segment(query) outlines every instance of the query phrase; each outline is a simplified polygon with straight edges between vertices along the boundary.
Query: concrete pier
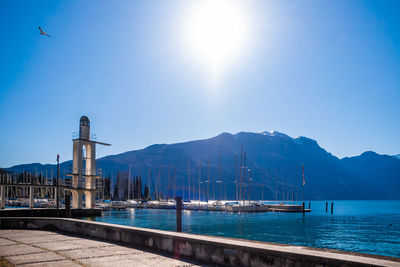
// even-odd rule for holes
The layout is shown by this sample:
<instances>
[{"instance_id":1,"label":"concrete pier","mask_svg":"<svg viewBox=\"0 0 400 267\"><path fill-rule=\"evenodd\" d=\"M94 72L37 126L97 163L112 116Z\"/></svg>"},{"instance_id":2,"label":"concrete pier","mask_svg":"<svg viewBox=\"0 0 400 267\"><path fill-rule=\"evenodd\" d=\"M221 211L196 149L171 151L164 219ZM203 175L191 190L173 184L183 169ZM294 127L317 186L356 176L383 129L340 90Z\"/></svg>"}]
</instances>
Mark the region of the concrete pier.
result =
<instances>
[{"instance_id":1,"label":"concrete pier","mask_svg":"<svg viewBox=\"0 0 400 267\"><path fill-rule=\"evenodd\" d=\"M3 217L59 217L67 217L67 213L66 209L60 209L58 210L54 208L17 208L13 209L8 209L0 210L0 218ZM100 209L70 209L70 216L74 218L101 216L102 212Z\"/></svg>"},{"instance_id":2,"label":"concrete pier","mask_svg":"<svg viewBox=\"0 0 400 267\"><path fill-rule=\"evenodd\" d=\"M177 260L163 254L130 247L116 243L111 243L98 240L85 238L48 231L28 230L0 230L0 254L2 266L56 266L60 267L65 266L69 266L73 267L78 266L143 266L199 266L190 261Z\"/></svg>"},{"instance_id":3,"label":"concrete pier","mask_svg":"<svg viewBox=\"0 0 400 267\"><path fill-rule=\"evenodd\" d=\"M152 251L156 253L164 253L177 260L186 262L193 261L199 264L218 266L396 266L400 267L400 259L381 256L312 248L300 246L275 244L245 240L207 236L133 227L72 219L54 218L0 218L0 229L43 230L55 232L62 232L73 237L96 239L111 243L119 242L125 246L144 251ZM85 254L86 250L90 253L90 247L81 247L79 253ZM138 261L139 266L150 266L150 263ZM2 242L16 241L11 239ZM47 248L58 248L54 245ZM0 245L0 249L7 249ZM0 237L4 236L0 231ZM37 239L33 242L41 242ZM66 240L63 244L67 244Z\"/></svg>"}]
</instances>

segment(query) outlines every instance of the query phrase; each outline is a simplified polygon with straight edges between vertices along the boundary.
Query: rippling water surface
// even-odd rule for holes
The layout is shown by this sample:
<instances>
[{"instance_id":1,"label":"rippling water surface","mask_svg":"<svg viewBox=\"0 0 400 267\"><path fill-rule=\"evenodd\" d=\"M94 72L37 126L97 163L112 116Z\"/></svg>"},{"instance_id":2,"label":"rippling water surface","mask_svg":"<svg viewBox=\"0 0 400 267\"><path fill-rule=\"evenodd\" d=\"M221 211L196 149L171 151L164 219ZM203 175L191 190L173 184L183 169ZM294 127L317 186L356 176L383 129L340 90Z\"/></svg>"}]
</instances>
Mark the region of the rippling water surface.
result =
<instances>
[{"instance_id":1,"label":"rippling water surface","mask_svg":"<svg viewBox=\"0 0 400 267\"><path fill-rule=\"evenodd\" d=\"M400 201L334 201L334 215L325 212L325 201L312 201L311 206L312 212L304 214L280 213L239 213L192 211L183 211L182 219L183 231L190 233L239 238L270 242L318 247L391 256L400 257ZM110 211L104 212L102 217L97 217L92 220L117 224L174 231L176 226L175 210L129 209L124 211Z\"/></svg>"}]
</instances>

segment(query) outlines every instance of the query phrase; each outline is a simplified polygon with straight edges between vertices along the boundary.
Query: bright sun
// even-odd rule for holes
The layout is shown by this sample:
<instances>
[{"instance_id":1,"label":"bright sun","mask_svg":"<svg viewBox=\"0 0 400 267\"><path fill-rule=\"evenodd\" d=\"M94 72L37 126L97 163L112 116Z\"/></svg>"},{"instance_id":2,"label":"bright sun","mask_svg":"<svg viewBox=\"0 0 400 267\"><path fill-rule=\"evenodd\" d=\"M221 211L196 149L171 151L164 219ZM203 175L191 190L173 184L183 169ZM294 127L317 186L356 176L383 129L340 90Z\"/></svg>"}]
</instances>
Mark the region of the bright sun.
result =
<instances>
[{"instance_id":1,"label":"bright sun","mask_svg":"<svg viewBox=\"0 0 400 267\"><path fill-rule=\"evenodd\" d=\"M247 39L248 25L243 9L236 0L206 0L198 2L192 8L186 21L185 28L187 42L196 57L205 64L207 68L214 72L219 72L236 58L243 48Z\"/></svg>"}]
</instances>

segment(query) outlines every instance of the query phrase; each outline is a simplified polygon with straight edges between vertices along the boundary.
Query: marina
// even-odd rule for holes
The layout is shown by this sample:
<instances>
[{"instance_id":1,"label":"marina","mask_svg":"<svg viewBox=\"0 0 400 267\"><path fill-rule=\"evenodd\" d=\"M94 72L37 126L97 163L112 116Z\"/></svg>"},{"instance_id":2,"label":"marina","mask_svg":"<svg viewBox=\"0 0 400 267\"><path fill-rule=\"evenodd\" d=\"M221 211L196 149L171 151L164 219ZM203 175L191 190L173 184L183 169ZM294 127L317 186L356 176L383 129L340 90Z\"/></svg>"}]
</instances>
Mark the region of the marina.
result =
<instances>
[{"instance_id":1,"label":"marina","mask_svg":"<svg viewBox=\"0 0 400 267\"><path fill-rule=\"evenodd\" d=\"M96 146L110 146L110 144L99 142L90 132L90 119L86 116L81 116L79 123L79 132L73 134L73 159L71 168L61 176L60 169L59 155L57 155L57 162L56 177L51 174L49 178L46 173L31 173L27 172L15 173L3 172L0 177L0 210L8 206L58 208L65 206L69 209L95 208L121 210L129 208L158 209L176 209L175 198L181 197L185 200L182 204L182 210L193 210L239 212L266 212L270 211L283 212L296 212L303 213L311 211L310 206L307 210L304 203L295 205L295 188L293 184L280 183L282 202L278 201L278 182L276 181L275 195L276 199L275 203L267 203L257 200L252 199L252 190L255 186L247 160L248 155L241 145L240 159L235 155L235 200L227 200L227 181L223 181L221 158L219 157L218 168L219 172L218 177L210 177L210 157L207 162L207 176L202 175L202 166L198 163L198 178L191 178L190 160L187 161L187 175L182 183L177 183L176 166L172 170L169 164L167 180L161 181L161 167L158 168L158 176L149 167L147 184L142 185L142 179L140 175L132 177L130 164L124 187L118 170L113 192L111 195L111 187L112 179L108 178L107 188L102 169L98 168L96 164ZM302 188L305 184L304 164L301 168ZM262 200L264 200L264 184L261 184L261 189ZM221 186L224 182L224 201L222 201L223 191ZM297 202L300 189L296 188ZM194 189L198 190L197 201ZM219 184L219 201L217 193Z\"/></svg>"},{"instance_id":2,"label":"marina","mask_svg":"<svg viewBox=\"0 0 400 267\"><path fill-rule=\"evenodd\" d=\"M400 257L400 201L342 201L334 200L335 208L333 214L326 210L326 201L311 201L312 212L304 214L298 213L265 212L249 213L214 212L189 210L182 211L182 232L214 236L218 236L284 244L333 249L364 253L383 255L395 257ZM129 208L125 210L117 211L112 210L104 211L101 217L85 218L86 220L131 226L172 231L176 231L176 211L167 209L162 210Z\"/></svg>"},{"instance_id":3,"label":"marina","mask_svg":"<svg viewBox=\"0 0 400 267\"><path fill-rule=\"evenodd\" d=\"M68 173L69 178L60 174L58 155L56 177L35 173L3 173L0 178L0 218L5 221L4 227L9 227L8 221L20 218L22 223L25 217L50 217L39 222L61 229L51 217L81 218L88 222L110 223L119 229L121 225L200 235L234 238L288 245L340 250L351 252L366 253L391 257L400 257L398 250L399 245L400 213L398 201L379 202L325 201L303 201L303 190L305 184L304 165L301 166L301 187L296 187L289 183L275 182L275 200L264 201L264 184L254 184L250 168L246 165L246 151L241 147L240 161L235 157L236 172L234 198L228 199L226 191L227 182L223 182L220 171L219 178L211 178L208 163L206 176L202 175L200 164L196 180L191 175L190 160L187 164L187 175L180 185L176 178L176 166L173 170L168 166L167 180L163 182L159 172L148 170L147 184L141 184L145 179L138 175L132 175L130 166L124 181L119 172L115 181L104 179L102 170L97 168L94 150L96 144L109 145L91 140L89 119L83 115L80 122L80 133L74 140L74 158L72 171ZM376 245L377 240L371 241L369 237L379 235L379 248ZM256 187L261 190L261 199L257 199ZM383 219L379 216L382 211L386 212ZM86 153L92 153L89 158ZM218 167L221 171L221 161Z\"/></svg>"}]
</instances>

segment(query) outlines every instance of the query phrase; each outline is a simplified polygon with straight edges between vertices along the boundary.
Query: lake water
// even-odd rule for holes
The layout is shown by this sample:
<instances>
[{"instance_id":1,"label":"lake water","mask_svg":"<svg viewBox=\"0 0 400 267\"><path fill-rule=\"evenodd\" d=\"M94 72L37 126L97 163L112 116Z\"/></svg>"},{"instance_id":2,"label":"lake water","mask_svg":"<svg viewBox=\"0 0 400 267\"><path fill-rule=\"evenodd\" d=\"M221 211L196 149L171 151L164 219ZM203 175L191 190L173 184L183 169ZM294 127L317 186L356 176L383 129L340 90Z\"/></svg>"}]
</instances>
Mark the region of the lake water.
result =
<instances>
[{"instance_id":1,"label":"lake water","mask_svg":"<svg viewBox=\"0 0 400 267\"><path fill-rule=\"evenodd\" d=\"M182 218L183 232L199 234L238 238L270 242L344 250L349 251L400 257L400 201L334 201L334 213L330 214L330 205L328 213L325 212L325 201L311 201L311 207L312 211L304 215L300 213L238 213L195 211L183 211ZM123 211L105 211L102 217L90 218L92 220L103 222L125 225L174 231L176 227L176 210L131 209Z\"/></svg>"}]
</instances>

